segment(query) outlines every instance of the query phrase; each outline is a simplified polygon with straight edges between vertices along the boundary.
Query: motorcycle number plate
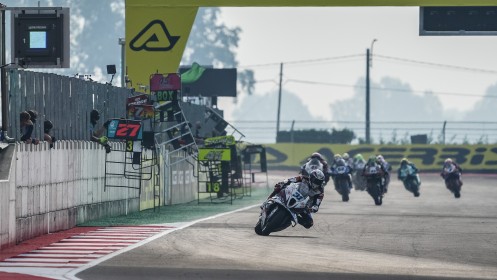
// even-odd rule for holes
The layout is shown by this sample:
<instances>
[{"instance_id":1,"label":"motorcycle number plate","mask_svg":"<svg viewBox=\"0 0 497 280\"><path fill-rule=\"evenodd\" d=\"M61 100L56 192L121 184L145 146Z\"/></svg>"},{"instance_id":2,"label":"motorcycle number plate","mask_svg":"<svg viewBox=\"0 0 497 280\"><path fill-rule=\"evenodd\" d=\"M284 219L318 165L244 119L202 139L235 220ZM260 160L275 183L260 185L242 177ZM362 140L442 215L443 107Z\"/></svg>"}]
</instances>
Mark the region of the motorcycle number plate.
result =
<instances>
[{"instance_id":1,"label":"motorcycle number plate","mask_svg":"<svg viewBox=\"0 0 497 280\"><path fill-rule=\"evenodd\" d=\"M299 192L295 192L291 195L299 201L304 199L304 197Z\"/></svg>"},{"instance_id":2,"label":"motorcycle number plate","mask_svg":"<svg viewBox=\"0 0 497 280\"><path fill-rule=\"evenodd\" d=\"M375 167L370 167L369 169L369 173L372 174L376 174L377 172L377 168Z\"/></svg>"},{"instance_id":3,"label":"motorcycle number plate","mask_svg":"<svg viewBox=\"0 0 497 280\"><path fill-rule=\"evenodd\" d=\"M338 168L337 166L337 171L340 175L341 174L345 173L346 169L346 167L344 166L339 166Z\"/></svg>"}]
</instances>

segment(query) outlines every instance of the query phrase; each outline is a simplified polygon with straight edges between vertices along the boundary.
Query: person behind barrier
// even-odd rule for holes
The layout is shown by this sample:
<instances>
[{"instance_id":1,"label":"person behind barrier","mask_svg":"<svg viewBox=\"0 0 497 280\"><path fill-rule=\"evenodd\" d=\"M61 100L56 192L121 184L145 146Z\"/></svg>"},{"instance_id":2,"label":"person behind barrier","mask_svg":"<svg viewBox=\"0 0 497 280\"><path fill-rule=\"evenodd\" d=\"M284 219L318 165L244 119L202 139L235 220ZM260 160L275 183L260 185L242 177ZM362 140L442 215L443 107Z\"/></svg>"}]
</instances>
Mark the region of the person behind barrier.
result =
<instances>
[{"instance_id":1,"label":"person behind barrier","mask_svg":"<svg viewBox=\"0 0 497 280\"><path fill-rule=\"evenodd\" d=\"M21 141L22 141L27 144L35 144L35 145L39 144L39 140L35 138L32 138L32 134L34 129L34 125L32 121L31 122L31 117L29 113L26 111L24 111L20 113L20 123L21 137Z\"/></svg>"},{"instance_id":2,"label":"person behind barrier","mask_svg":"<svg viewBox=\"0 0 497 280\"><path fill-rule=\"evenodd\" d=\"M111 152L111 148L108 142L108 138L104 135L103 134L109 123L109 121L105 122L103 126L99 128L97 127L97 123L100 119L100 114L98 110L94 109L90 112L90 127L89 125L90 139L91 141L96 142L100 144L105 148L107 154Z\"/></svg>"},{"instance_id":3,"label":"person behind barrier","mask_svg":"<svg viewBox=\"0 0 497 280\"><path fill-rule=\"evenodd\" d=\"M44 141L48 142L50 146L50 148L52 148L54 147L54 143L56 140L55 136L51 135L51 131L53 127L53 123L49 120L46 119L44 122Z\"/></svg>"}]
</instances>

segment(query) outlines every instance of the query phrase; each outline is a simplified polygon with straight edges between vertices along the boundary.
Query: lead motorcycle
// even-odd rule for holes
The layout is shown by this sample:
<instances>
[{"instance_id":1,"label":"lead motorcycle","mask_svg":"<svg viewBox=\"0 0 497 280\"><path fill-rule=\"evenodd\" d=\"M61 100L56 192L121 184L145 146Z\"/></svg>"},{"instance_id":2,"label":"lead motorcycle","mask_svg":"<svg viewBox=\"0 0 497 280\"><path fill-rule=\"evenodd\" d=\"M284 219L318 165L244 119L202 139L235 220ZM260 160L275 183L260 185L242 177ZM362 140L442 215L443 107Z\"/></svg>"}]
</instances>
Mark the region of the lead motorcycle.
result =
<instances>
[{"instance_id":1,"label":"lead motorcycle","mask_svg":"<svg viewBox=\"0 0 497 280\"><path fill-rule=\"evenodd\" d=\"M461 174L459 171L455 166L451 164L451 165L444 167L442 174L445 179L446 185L447 188L454 194L455 198L460 198L461 194L460 195L462 184L461 178Z\"/></svg>"},{"instance_id":2,"label":"lead motorcycle","mask_svg":"<svg viewBox=\"0 0 497 280\"><path fill-rule=\"evenodd\" d=\"M375 205L382 205L382 201L384 194L384 177L385 173L377 163L373 165L366 165L363 172L366 179L366 187L367 191L374 200Z\"/></svg>"},{"instance_id":3,"label":"lead motorcycle","mask_svg":"<svg viewBox=\"0 0 497 280\"><path fill-rule=\"evenodd\" d=\"M420 183L419 176L416 171L413 167L407 164L406 165L401 167L399 171L399 179L403 182L405 189L412 193L415 197L419 197Z\"/></svg>"},{"instance_id":4,"label":"lead motorcycle","mask_svg":"<svg viewBox=\"0 0 497 280\"><path fill-rule=\"evenodd\" d=\"M271 233L283 230L290 226L294 227L298 223L297 216L298 214L308 210L307 208L307 204L310 198L309 196L299 190L300 183L292 183L272 197L268 198L266 202L261 207L261 212L257 223L254 229L256 234L260 235L267 236Z\"/></svg>"}]
</instances>

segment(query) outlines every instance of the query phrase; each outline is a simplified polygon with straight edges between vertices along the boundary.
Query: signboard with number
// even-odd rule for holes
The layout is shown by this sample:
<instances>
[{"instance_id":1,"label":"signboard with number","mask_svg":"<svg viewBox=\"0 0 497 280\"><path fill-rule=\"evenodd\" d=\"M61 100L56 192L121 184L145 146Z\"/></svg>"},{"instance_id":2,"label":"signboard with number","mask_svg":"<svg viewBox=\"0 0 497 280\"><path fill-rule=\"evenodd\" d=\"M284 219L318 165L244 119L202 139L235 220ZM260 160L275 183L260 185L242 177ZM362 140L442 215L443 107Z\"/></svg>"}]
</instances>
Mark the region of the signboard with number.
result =
<instances>
[{"instance_id":1,"label":"signboard with number","mask_svg":"<svg viewBox=\"0 0 497 280\"><path fill-rule=\"evenodd\" d=\"M107 132L107 137L110 139L133 140L142 140L142 132L141 121L134 120L120 119L114 119L110 121Z\"/></svg>"},{"instance_id":2,"label":"signboard with number","mask_svg":"<svg viewBox=\"0 0 497 280\"><path fill-rule=\"evenodd\" d=\"M128 118L138 120L154 118L154 106L152 105L130 105L127 110Z\"/></svg>"},{"instance_id":3,"label":"signboard with number","mask_svg":"<svg viewBox=\"0 0 497 280\"><path fill-rule=\"evenodd\" d=\"M155 74L151 75L150 80L150 90L153 97L154 95L154 100L158 102L169 101L174 101L178 100L178 97L180 93L181 87L181 76L177 73L170 73L168 74Z\"/></svg>"},{"instance_id":4,"label":"signboard with number","mask_svg":"<svg viewBox=\"0 0 497 280\"><path fill-rule=\"evenodd\" d=\"M229 148L221 149L205 148L201 148L199 149L198 160L201 161L230 161L231 159L231 151Z\"/></svg>"}]
</instances>

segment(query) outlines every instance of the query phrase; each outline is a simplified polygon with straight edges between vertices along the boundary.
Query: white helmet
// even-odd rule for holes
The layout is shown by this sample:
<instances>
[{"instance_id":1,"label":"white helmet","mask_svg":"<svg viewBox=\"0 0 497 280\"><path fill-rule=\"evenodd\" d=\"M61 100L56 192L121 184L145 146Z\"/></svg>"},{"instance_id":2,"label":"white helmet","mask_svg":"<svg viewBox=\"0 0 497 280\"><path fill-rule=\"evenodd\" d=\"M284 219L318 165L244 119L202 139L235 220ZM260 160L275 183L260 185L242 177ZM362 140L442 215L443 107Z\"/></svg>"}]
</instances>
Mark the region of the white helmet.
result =
<instances>
[{"instance_id":1,"label":"white helmet","mask_svg":"<svg viewBox=\"0 0 497 280\"><path fill-rule=\"evenodd\" d=\"M312 171L309 176L309 180L311 188L315 190L319 188L323 185L325 179L325 175L324 174L321 170L317 169L316 169Z\"/></svg>"}]
</instances>

